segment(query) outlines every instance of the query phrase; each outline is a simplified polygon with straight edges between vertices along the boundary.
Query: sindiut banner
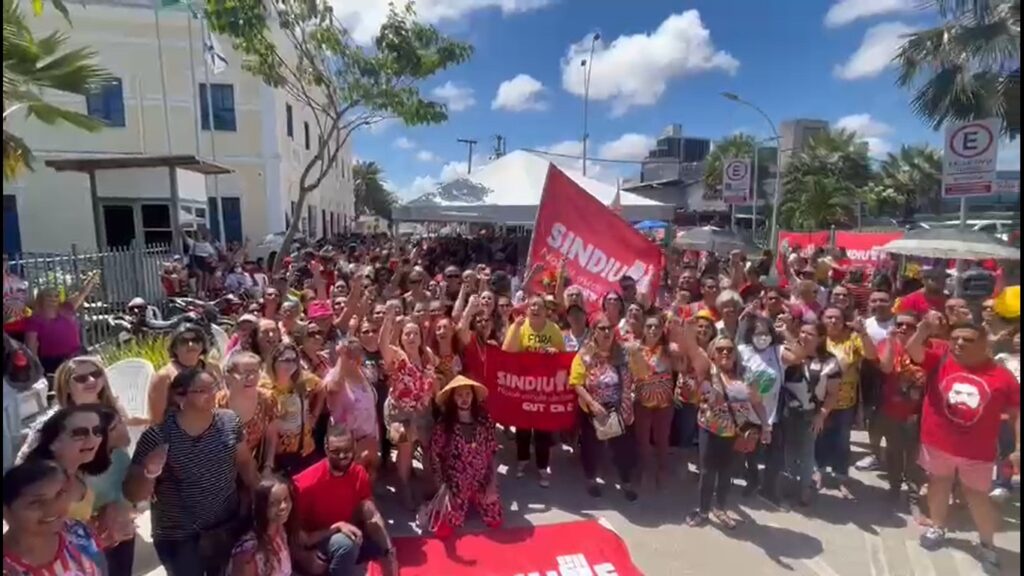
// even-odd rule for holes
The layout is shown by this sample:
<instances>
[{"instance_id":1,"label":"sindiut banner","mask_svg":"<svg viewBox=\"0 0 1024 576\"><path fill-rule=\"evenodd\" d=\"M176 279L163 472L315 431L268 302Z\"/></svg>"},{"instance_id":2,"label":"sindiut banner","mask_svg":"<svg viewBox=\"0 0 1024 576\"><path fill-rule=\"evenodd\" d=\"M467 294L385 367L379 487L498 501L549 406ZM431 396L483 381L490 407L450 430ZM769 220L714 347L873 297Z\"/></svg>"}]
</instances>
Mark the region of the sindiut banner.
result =
<instances>
[{"instance_id":1,"label":"sindiut banner","mask_svg":"<svg viewBox=\"0 0 1024 576\"><path fill-rule=\"evenodd\" d=\"M640 294L651 294L657 288L662 267L662 254L660 248L645 237L613 211L587 192L557 167L550 165L538 212L529 254L530 265L542 264L547 271L556 271L564 259L566 272L574 286L582 287L588 306L596 308L605 293L619 290L619 281L625 274L634 279ZM538 285L532 287L535 292L544 293L538 278Z\"/></svg>"},{"instance_id":2,"label":"sindiut banner","mask_svg":"<svg viewBox=\"0 0 1024 576\"><path fill-rule=\"evenodd\" d=\"M883 258L885 254L878 249L891 242L903 238L903 231L872 233L844 232L836 233L836 246L845 249L851 267L874 268L879 260Z\"/></svg>"},{"instance_id":3,"label":"sindiut banner","mask_svg":"<svg viewBox=\"0 0 1024 576\"><path fill-rule=\"evenodd\" d=\"M598 521L589 520L559 524L503 529L499 531L464 535L452 543L432 538L395 538L394 543L402 576L642 576L642 572L633 563L626 545L618 535ZM378 565L370 565L369 576L380 576L381 572Z\"/></svg>"},{"instance_id":4,"label":"sindiut banner","mask_svg":"<svg viewBox=\"0 0 1024 576\"><path fill-rule=\"evenodd\" d=\"M506 352L495 346L489 346L486 353L485 384L489 390L487 405L490 415L497 423L508 426L554 432L572 428L576 422L577 406L577 394L568 384L568 378L574 354L570 353L551 354L527 352Z\"/></svg>"}]
</instances>

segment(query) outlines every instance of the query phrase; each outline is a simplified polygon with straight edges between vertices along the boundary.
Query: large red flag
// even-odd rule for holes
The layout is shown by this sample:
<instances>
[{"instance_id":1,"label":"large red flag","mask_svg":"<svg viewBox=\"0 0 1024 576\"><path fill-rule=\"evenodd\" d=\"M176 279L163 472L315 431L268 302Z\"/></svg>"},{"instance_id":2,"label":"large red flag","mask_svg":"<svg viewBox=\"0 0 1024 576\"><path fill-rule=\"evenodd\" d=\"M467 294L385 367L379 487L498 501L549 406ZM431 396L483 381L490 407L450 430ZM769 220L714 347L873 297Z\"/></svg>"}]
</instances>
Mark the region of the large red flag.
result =
<instances>
[{"instance_id":1,"label":"large red flag","mask_svg":"<svg viewBox=\"0 0 1024 576\"><path fill-rule=\"evenodd\" d=\"M536 220L529 258L530 264L540 264L549 270L557 270L562 259L566 259L566 271L573 285L582 287L589 306L596 306L603 294L618 289L620 279L627 274L636 281L639 293L653 295L658 286L662 265L662 254L660 248L634 229L628 222L587 192L557 167L550 165ZM539 282L531 288L538 292L543 292Z\"/></svg>"}]
</instances>

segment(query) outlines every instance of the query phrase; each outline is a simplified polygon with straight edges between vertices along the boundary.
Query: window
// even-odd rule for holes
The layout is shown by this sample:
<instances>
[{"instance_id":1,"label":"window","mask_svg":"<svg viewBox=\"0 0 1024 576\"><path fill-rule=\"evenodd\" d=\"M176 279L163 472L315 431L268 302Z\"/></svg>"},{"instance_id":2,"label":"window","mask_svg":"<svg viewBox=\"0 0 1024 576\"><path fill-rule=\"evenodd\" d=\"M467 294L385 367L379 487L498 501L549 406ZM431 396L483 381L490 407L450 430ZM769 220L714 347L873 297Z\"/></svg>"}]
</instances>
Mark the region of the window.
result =
<instances>
[{"instance_id":1,"label":"window","mask_svg":"<svg viewBox=\"0 0 1024 576\"><path fill-rule=\"evenodd\" d=\"M315 239L317 236L316 227L317 229L316 206L307 206L307 235L310 240Z\"/></svg>"},{"instance_id":2,"label":"window","mask_svg":"<svg viewBox=\"0 0 1024 576\"><path fill-rule=\"evenodd\" d=\"M233 85L229 84L210 84L212 89L210 93L209 102L207 96L207 87L206 83L200 83L200 102L201 124L202 130L209 130L210 114L208 110L208 103L212 103L212 112L214 129L218 131L237 131Z\"/></svg>"},{"instance_id":3,"label":"window","mask_svg":"<svg viewBox=\"0 0 1024 576\"><path fill-rule=\"evenodd\" d=\"M86 97L87 115L102 121L108 126L115 127L125 127L125 114L122 81L116 78L99 87Z\"/></svg>"},{"instance_id":4,"label":"window","mask_svg":"<svg viewBox=\"0 0 1024 576\"><path fill-rule=\"evenodd\" d=\"M322 233L324 236L328 236L329 232L327 217L327 212L324 208L321 211L321 217Z\"/></svg>"},{"instance_id":5,"label":"window","mask_svg":"<svg viewBox=\"0 0 1024 576\"><path fill-rule=\"evenodd\" d=\"M240 202L240 198L230 197L225 197L220 199L223 209L222 221L225 233L225 241L232 242L242 243L244 240Z\"/></svg>"},{"instance_id":6,"label":"window","mask_svg":"<svg viewBox=\"0 0 1024 576\"><path fill-rule=\"evenodd\" d=\"M310 150L310 127L308 122L303 122L304 132L304 144L306 151Z\"/></svg>"},{"instance_id":7,"label":"window","mask_svg":"<svg viewBox=\"0 0 1024 576\"><path fill-rule=\"evenodd\" d=\"M293 109L291 104L286 104L286 133L288 138L292 140L294 136L293 115Z\"/></svg>"},{"instance_id":8,"label":"window","mask_svg":"<svg viewBox=\"0 0 1024 576\"><path fill-rule=\"evenodd\" d=\"M142 229L144 242L147 247L156 246L171 246L173 235L171 225L171 210L169 204L141 204L141 211Z\"/></svg>"}]
</instances>

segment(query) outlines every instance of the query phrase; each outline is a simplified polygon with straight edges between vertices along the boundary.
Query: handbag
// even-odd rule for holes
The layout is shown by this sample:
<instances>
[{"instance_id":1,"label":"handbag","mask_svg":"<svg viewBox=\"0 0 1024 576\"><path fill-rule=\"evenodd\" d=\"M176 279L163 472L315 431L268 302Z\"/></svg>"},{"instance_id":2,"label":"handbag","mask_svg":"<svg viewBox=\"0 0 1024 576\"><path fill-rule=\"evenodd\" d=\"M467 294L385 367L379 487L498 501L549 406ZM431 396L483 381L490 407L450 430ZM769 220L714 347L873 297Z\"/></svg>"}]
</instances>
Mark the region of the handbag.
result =
<instances>
[{"instance_id":1,"label":"handbag","mask_svg":"<svg viewBox=\"0 0 1024 576\"><path fill-rule=\"evenodd\" d=\"M741 454L749 454L756 451L761 438L761 429L758 425L751 424L741 427L729 399L728 393L719 373L717 377L721 387L725 403L731 419L737 430L737 435L733 447L734 451Z\"/></svg>"},{"instance_id":2,"label":"handbag","mask_svg":"<svg viewBox=\"0 0 1024 576\"><path fill-rule=\"evenodd\" d=\"M620 436L625 433L625 426L619 411L615 410L609 410L604 418L591 417L597 439L601 441L606 441Z\"/></svg>"},{"instance_id":3,"label":"handbag","mask_svg":"<svg viewBox=\"0 0 1024 576\"><path fill-rule=\"evenodd\" d=\"M430 502L421 508L417 514L417 523L423 533L435 533L440 526L446 516L451 510L451 494L447 484L442 484L441 488Z\"/></svg>"}]
</instances>

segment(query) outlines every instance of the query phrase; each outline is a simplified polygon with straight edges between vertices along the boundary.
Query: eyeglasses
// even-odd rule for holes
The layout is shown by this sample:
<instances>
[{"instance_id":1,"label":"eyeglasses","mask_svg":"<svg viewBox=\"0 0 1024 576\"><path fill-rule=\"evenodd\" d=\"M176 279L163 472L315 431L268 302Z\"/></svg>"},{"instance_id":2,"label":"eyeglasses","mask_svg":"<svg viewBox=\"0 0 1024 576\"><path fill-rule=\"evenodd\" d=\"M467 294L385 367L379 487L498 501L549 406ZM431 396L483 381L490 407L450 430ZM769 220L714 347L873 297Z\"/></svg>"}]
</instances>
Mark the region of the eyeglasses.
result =
<instances>
[{"instance_id":1,"label":"eyeglasses","mask_svg":"<svg viewBox=\"0 0 1024 576\"><path fill-rule=\"evenodd\" d=\"M97 369L87 373L77 374L72 375L72 379L75 383L84 384L90 381L96 381L102 379L105 375L104 370Z\"/></svg>"},{"instance_id":2,"label":"eyeglasses","mask_svg":"<svg viewBox=\"0 0 1024 576\"><path fill-rule=\"evenodd\" d=\"M196 335L187 335L179 338L179 344L188 345L195 345L200 346L204 343L205 339L203 337Z\"/></svg>"},{"instance_id":3,"label":"eyeglasses","mask_svg":"<svg viewBox=\"0 0 1024 576\"><path fill-rule=\"evenodd\" d=\"M651 324L649 325L645 325L645 330L654 331L660 330L661 326L657 324Z\"/></svg>"},{"instance_id":4,"label":"eyeglasses","mask_svg":"<svg viewBox=\"0 0 1024 576\"><path fill-rule=\"evenodd\" d=\"M84 440L89 438L90 436L96 438L102 438L105 432L104 427L99 425L92 427L75 427L68 430L68 435L75 440Z\"/></svg>"}]
</instances>

